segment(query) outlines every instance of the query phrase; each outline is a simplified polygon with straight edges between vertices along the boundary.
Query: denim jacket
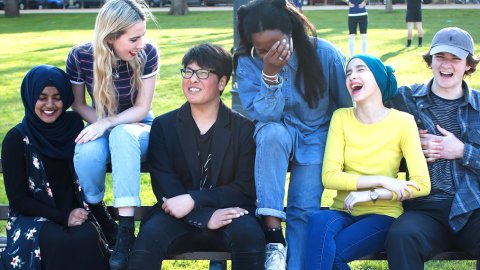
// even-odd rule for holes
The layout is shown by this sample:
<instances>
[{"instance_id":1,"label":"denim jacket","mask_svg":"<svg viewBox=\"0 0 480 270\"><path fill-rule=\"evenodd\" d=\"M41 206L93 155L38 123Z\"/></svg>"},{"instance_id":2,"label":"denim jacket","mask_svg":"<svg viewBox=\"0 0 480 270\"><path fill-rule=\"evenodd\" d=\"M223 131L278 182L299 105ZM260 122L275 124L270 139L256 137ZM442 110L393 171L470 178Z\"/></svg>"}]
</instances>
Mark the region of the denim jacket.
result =
<instances>
[{"instance_id":1,"label":"denim jacket","mask_svg":"<svg viewBox=\"0 0 480 270\"><path fill-rule=\"evenodd\" d=\"M345 56L330 43L322 39L312 39L312 42L316 42L317 59L322 65L325 81L325 94L320 99L317 108L309 108L307 103L295 88L295 76L298 65L298 59L295 51L291 56L288 62L279 74L280 83L276 85L267 85L262 78L263 61L259 58L248 56L239 56L236 73L238 85L238 91L242 105L249 117L257 122L255 134L263 126L271 122L277 122L285 125L294 141L294 147L292 160L301 165L322 164L323 157L330 119L334 110L340 107L352 107L352 101L345 84ZM300 85L304 86L302 81Z\"/></svg>"},{"instance_id":2,"label":"denim jacket","mask_svg":"<svg viewBox=\"0 0 480 270\"><path fill-rule=\"evenodd\" d=\"M465 92L464 101L458 109L457 120L460 124L461 132L460 140L465 144L463 159L459 159L452 163L453 182L456 189L456 193L451 208L449 219L449 223L453 230L457 231L461 230L468 220L473 211L480 208L480 92L468 88L467 82L463 82L462 86ZM427 129L429 133L434 134L436 129L430 115L426 109L431 106L428 94L431 89L433 80L426 84L418 84L400 87L396 96L390 101L391 105L397 109L410 113L414 116L418 127L422 129Z\"/></svg>"}]
</instances>

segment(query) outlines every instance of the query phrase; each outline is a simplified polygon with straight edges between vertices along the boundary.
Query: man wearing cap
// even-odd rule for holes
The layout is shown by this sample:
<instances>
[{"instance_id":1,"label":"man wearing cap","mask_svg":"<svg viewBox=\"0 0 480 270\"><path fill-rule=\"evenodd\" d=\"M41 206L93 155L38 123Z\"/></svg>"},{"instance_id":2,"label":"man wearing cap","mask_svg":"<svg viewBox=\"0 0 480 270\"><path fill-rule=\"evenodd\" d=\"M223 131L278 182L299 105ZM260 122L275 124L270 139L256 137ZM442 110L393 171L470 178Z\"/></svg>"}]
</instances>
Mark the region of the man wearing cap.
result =
<instances>
[{"instance_id":1,"label":"man wearing cap","mask_svg":"<svg viewBox=\"0 0 480 270\"><path fill-rule=\"evenodd\" d=\"M400 269L423 269L423 263L436 254L453 246L463 249L476 258L480 258L480 107L480 93L471 89L463 79L474 72L480 59L474 56L474 42L469 33L459 28L453 27L441 29L433 38L430 49L423 57L428 66L432 69L433 77L428 83L400 87L397 94L389 104L396 108L410 113L414 116L418 126L424 154L427 160L431 179L431 191L430 195L403 202L405 212L392 225L385 243L388 256L389 268L393 270Z\"/></svg>"}]
</instances>

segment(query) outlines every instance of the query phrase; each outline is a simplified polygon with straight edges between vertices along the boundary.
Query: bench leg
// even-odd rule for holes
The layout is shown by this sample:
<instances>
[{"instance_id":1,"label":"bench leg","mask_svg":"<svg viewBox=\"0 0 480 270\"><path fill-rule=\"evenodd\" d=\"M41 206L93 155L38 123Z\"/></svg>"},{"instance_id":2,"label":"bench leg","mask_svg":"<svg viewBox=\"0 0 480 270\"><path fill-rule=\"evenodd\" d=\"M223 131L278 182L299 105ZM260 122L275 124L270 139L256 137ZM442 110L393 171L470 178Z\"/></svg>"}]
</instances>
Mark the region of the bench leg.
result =
<instances>
[{"instance_id":1,"label":"bench leg","mask_svg":"<svg viewBox=\"0 0 480 270\"><path fill-rule=\"evenodd\" d=\"M479 270L480 270L480 260L477 260L476 263L476 269Z\"/></svg>"},{"instance_id":2,"label":"bench leg","mask_svg":"<svg viewBox=\"0 0 480 270\"><path fill-rule=\"evenodd\" d=\"M210 263L209 270L226 270L227 268L227 262L225 261L210 261Z\"/></svg>"}]
</instances>

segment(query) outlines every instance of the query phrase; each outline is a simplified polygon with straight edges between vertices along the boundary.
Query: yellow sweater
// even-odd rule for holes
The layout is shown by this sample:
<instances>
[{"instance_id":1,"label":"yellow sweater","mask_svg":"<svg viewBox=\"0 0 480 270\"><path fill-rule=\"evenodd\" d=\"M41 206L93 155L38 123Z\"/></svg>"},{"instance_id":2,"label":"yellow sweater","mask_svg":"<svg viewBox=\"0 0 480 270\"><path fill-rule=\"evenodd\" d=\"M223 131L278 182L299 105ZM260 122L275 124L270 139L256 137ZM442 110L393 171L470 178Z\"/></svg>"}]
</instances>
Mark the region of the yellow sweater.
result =
<instances>
[{"instance_id":1,"label":"yellow sweater","mask_svg":"<svg viewBox=\"0 0 480 270\"><path fill-rule=\"evenodd\" d=\"M420 186L420 192L413 188L414 192L413 197L429 195L430 189L430 179L426 161L422 151L417 127L413 117L409 114L392 109L384 119L374 124L361 124L354 115L353 108L342 108L335 111L332 117L329 130L323 166L322 180L325 188L337 190L337 195L334 199L332 209L343 210L344 199L352 191L357 190L357 183L359 176L367 176L376 175L397 178L401 159L405 157L409 171L409 179ZM373 213L387 215L395 218L402 214L403 210L401 202L397 201L395 194L392 200L377 200L376 203L371 202L359 203L355 205L352 212L354 216Z\"/></svg>"}]
</instances>

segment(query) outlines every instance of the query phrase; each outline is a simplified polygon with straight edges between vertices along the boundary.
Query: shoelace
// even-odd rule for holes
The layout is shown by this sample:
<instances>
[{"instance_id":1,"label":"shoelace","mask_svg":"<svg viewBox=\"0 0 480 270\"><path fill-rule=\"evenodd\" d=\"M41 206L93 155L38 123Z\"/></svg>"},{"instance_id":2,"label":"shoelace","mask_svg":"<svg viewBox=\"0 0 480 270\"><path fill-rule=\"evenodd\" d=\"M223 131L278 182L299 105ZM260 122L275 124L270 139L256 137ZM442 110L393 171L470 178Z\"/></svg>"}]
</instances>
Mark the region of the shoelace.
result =
<instances>
[{"instance_id":1,"label":"shoelace","mask_svg":"<svg viewBox=\"0 0 480 270\"><path fill-rule=\"evenodd\" d=\"M283 253L279 250L273 250L267 260L265 264L265 265L269 267L265 270L279 270L276 268L278 264L284 265L285 263L285 257Z\"/></svg>"}]
</instances>

